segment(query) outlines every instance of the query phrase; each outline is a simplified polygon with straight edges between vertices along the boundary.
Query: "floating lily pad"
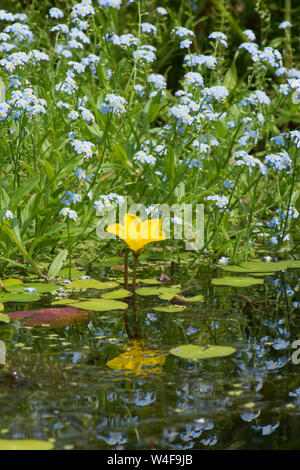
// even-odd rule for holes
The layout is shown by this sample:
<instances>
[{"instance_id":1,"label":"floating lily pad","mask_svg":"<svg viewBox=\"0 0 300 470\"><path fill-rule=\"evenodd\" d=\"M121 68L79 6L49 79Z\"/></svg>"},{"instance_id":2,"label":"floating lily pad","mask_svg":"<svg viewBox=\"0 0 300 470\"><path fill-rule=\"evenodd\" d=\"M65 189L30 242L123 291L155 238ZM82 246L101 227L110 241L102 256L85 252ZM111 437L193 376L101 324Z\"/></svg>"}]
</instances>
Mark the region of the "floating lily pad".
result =
<instances>
[{"instance_id":1,"label":"floating lily pad","mask_svg":"<svg viewBox=\"0 0 300 470\"><path fill-rule=\"evenodd\" d=\"M74 303L78 303L79 301L79 299L64 298L62 299L56 300L52 302L51 301L51 305L69 305Z\"/></svg>"},{"instance_id":2,"label":"floating lily pad","mask_svg":"<svg viewBox=\"0 0 300 470\"><path fill-rule=\"evenodd\" d=\"M50 283L27 283L29 284L24 284L10 285L6 287L6 290L10 292L15 292L22 293L26 292L26 288L32 289L36 289L34 290L38 293L50 293L58 290L60 286L56 284Z\"/></svg>"},{"instance_id":3,"label":"floating lily pad","mask_svg":"<svg viewBox=\"0 0 300 470\"><path fill-rule=\"evenodd\" d=\"M78 270L73 268L71 270L71 278L73 279L77 279L85 275L86 275L86 271L82 270ZM59 271L59 277L64 279L68 279L69 277L69 268L67 267L68 268L64 268Z\"/></svg>"},{"instance_id":4,"label":"floating lily pad","mask_svg":"<svg viewBox=\"0 0 300 470\"><path fill-rule=\"evenodd\" d=\"M175 313L180 312L186 309L186 307L184 306L171 305L167 306L158 306L153 308L154 311L166 313Z\"/></svg>"},{"instance_id":5,"label":"floating lily pad","mask_svg":"<svg viewBox=\"0 0 300 470\"><path fill-rule=\"evenodd\" d=\"M11 320L10 319L8 315L1 312L0 315L0 322L4 322L7 323Z\"/></svg>"},{"instance_id":6,"label":"floating lily pad","mask_svg":"<svg viewBox=\"0 0 300 470\"><path fill-rule=\"evenodd\" d=\"M72 288L81 289L94 289L103 290L112 288L116 287L120 284L119 283L114 281L107 281L103 282L93 279L77 279L70 284L66 284L65 287L67 289L74 289Z\"/></svg>"},{"instance_id":7,"label":"floating lily pad","mask_svg":"<svg viewBox=\"0 0 300 470\"><path fill-rule=\"evenodd\" d=\"M52 326L59 327L65 326L88 320L89 317L87 313L80 309L76 307L67 307L63 308L47 308L36 310L29 310L13 312L9 312L8 316L13 319L24 319L26 323L31 325L36 326L43 324L48 324Z\"/></svg>"},{"instance_id":8,"label":"floating lily pad","mask_svg":"<svg viewBox=\"0 0 300 470\"><path fill-rule=\"evenodd\" d=\"M12 285L23 284L22 280L11 278L8 279L2 280L2 282L5 288L7 288L7 287Z\"/></svg>"},{"instance_id":9,"label":"floating lily pad","mask_svg":"<svg viewBox=\"0 0 300 470\"><path fill-rule=\"evenodd\" d=\"M286 263L288 268L296 268L300 269L300 260L289 260L284 262Z\"/></svg>"},{"instance_id":10,"label":"floating lily pad","mask_svg":"<svg viewBox=\"0 0 300 470\"><path fill-rule=\"evenodd\" d=\"M195 360L199 360L211 358L217 358L226 357L236 352L235 348L225 346L211 345L203 346L188 344L186 345L182 345L172 349L170 351L171 354L184 359Z\"/></svg>"},{"instance_id":11,"label":"floating lily pad","mask_svg":"<svg viewBox=\"0 0 300 470\"><path fill-rule=\"evenodd\" d=\"M136 289L136 293L139 295L144 296L151 296L153 295L158 296L161 294L165 294L169 296L172 295L171 299L175 294L180 292L181 288L173 287L165 287L161 286L159 287L143 287Z\"/></svg>"},{"instance_id":12,"label":"floating lily pad","mask_svg":"<svg viewBox=\"0 0 300 470\"><path fill-rule=\"evenodd\" d=\"M81 301L76 303L72 303L72 305L85 310L96 311L98 311L96 312L102 311L123 310L128 308L128 307L127 303L115 300L101 299L94 299L96 300L91 300Z\"/></svg>"},{"instance_id":13,"label":"floating lily pad","mask_svg":"<svg viewBox=\"0 0 300 470\"><path fill-rule=\"evenodd\" d=\"M239 265L249 273L258 272L271 272L282 271L286 270L288 266L288 262L282 261L284 262L261 262L252 261L248 262L242 263Z\"/></svg>"},{"instance_id":14,"label":"floating lily pad","mask_svg":"<svg viewBox=\"0 0 300 470\"><path fill-rule=\"evenodd\" d=\"M224 265L226 266L221 266L221 269L225 271L237 273L246 273L248 272L247 269L242 267L238 265Z\"/></svg>"},{"instance_id":15,"label":"floating lily pad","mask_svg":"<svg viewBox=\"0 0 300 470\"><path fill-rule=\"evenodd\" d=\"M41 298L38 294L32 293L23 293L25 294L19 293L4 293L0 294L0 302L6 303L7 302L19 302L24 303L37 301Z\"/></svg>"},{"instance_id":16,"label":"floating lily pad","mask_svg":"<svg viewBox=\"0 0 300 470\"><path fill-rule=\"evenodd\" d=\"M241 287L247 287L258 284L263 284L265 280L261 279L257 279L250 277L226 277L222 278L218 278L212 279L212 284L218 286L222 286Z\"/></svg>"},{"instance_id":17,"label":"floating lily pad","mask_svg":"<svg viewBox=\"0 0 300 470\"><path fill-rule=\"evenodd\" d=\"M54 446L53 444L47 441L37 440L30 440L22 439L12 440L0 439L0 450L51 450L55 447Z\"/></svg>"},{"instance_id":18,"label":"floating lily pad","mask_svg":"<svg viewBox=\"0 0 300 470\"><path fill-rule=\"evenodd\" d=\"M153 285L157 284L161 284L162 283L158 280L153 278L149 278L143 279L139 278L135 280L137 281L135 282L139 282L140 283Z\"/></svg>"},{"instance_id":19,"label":"floating lily pad","mask_svg":"<svg viewBox=\"0 0 300 470\"><path fill-rule=\"evenodd\" d=\"M203 295L198 295L190 297L184 297L180 295L176 295L176 302L178 298L178 300L183 302L186 303L190 303L203 301L204 299Z\"/></svg>"},{"instance_id":20,"label":"floating lily pad","mask_svg":"<svg viewBox=\"0 0 300 470\"><path fill-rule=\"evenodd\" d=\"M132 295L133 294L129 291L123 288L122 288L102 294L101 297L104 299L120 299L128 297Z\"/></svg>"}]
</instances>

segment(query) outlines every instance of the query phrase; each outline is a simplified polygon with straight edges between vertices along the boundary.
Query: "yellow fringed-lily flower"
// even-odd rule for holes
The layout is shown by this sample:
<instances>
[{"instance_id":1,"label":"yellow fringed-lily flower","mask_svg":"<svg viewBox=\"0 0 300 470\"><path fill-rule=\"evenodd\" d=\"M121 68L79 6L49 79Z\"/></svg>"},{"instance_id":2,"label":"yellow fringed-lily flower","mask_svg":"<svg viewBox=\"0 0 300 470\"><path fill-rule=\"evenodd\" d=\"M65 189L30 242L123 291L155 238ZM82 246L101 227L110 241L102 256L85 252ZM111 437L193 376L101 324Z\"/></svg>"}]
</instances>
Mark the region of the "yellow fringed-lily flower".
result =
<instances>
[{"instance_id":1,"label":"yellow fringed-lily flower","mask_svg":"<svg viewBox=\"0 0 300 470\"><path fill-rule=\"evenodd\" d=\"M137 253L149 243L156 241L162 241L166 239L165 233L162 229L162 219L159 218L155 219L151 219L143 221L136 215L126 214L124 218L123 224L112 224L107 227L106 231L110 233L114 234L125 241L131 250Z\"/></svg>"}]
</instances>

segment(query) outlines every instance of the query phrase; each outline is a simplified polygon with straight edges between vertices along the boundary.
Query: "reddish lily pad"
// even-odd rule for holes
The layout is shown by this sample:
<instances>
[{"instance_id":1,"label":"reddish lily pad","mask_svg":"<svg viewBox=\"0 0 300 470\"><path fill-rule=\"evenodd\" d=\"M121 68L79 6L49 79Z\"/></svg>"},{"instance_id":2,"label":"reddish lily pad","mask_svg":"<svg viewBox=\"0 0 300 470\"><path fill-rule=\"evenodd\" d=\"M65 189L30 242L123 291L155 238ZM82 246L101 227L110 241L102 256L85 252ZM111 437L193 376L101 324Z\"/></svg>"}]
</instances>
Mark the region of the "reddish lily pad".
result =
<instances>
[{"instance_id":1,"label":"reddish lily pad","mask_svg":"<svg viewBox=\"0 0 300 470\"><path fill-rule=\"evenodd\" d=\"M10 318L15 319L25 319L26 323L35 326L46 324L57 327L60 326L67 326L76 323L88 320L89 314L81 309L72 307L66 307L64 308L45 308L37 310L29 310L13 312L8 312L7 314Z\"/></svg>"}]
</instances>

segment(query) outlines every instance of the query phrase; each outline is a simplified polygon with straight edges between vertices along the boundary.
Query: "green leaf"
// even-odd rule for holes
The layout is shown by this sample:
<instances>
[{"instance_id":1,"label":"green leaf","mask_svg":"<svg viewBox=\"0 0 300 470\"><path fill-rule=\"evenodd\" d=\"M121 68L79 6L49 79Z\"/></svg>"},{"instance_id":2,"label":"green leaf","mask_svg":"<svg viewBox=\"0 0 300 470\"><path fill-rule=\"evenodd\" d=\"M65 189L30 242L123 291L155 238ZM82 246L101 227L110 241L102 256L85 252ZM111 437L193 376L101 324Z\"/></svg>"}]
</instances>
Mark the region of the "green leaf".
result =
<instances>
[{"instance_id":1,"label":"green leaf","mask_svg":"<svg viewBox=\"0 0 300 470\"><path fill-rule=\"evenodd\" d=\"M6 323L10 322L10 319L8 315L3 313L0 313L0 322L4 322Z\"/></svg>"},{"instance_id":2,"label":"green leaf","mask_svg":"<svg viewBox=\"0 0 300 470\"><path fill-rule=\"evenodd\" d=\"M149 278L141 279L143 278L138 278L137 277L136 282L140 283L153 285L157 284L161 284L162 283L158 280L153 278Z\"/></svg>"},{"instance_id":3,"label":"green leaf","mask_svg":"<svg viewBox=\"0 0 300 470\"><path fill-rule=\"evenodd\" d=\"M0 439L0 450L51 450L55 447L54 446L53 444L47 441L37 440L30 440L22 439L12 440Z\"/></svg>"},{"instance_id":4,"label":"green leaf","mask_svg":"<svg viewBox=\"0 0 300 470\"><path fill-rule=\"evenodd\" d=\"M188 344L186 345L182 345L172 349L170 351L171 354L184 359L195 360L199 360L211 358L217 358L226 357L236 352L236 349L231 347L214 345L201 346L197 345Z\"/></svg>"},{"instance_id":5,"label":"green leaf","mask_svg":"<svg viewBox=\"0 0 300 470\"><path fill-rule=\"evenodd\" d=\"M175 313L180 312L186 309L186 306L182 306L174 305L176 306L171 305L169 306L158 306L153 308L153 310L157 312L170 313Z\"/></svg>"},{"instance_id":6,"label":"green leaf","mask_svg":"<svg viewBox=\"0 0 300 470\"><path fill-rule=\"evenodd\" d=\"M241 263L241 267L250 273L256 272L260 272L283 271L287 269L289 261L275 262L261 262L251 261L249 262Z\"/></svg>"},{"instance_id":7,"label":"green leaf","mask_svg":"<svg viewBox=\"0 0 300 470\"><path fill-rule=\"evenodd\" d=\"M20 285L24 283L21 280L12 278L7 279L3 280L3 284L5 288L6 288L12 285Z\"/></svg>"},{"instance_id":8,"label":"green leaf","mask_svg":"<svg viewBox=\"0 0 300 470\"><path fill-rule=\"evenodd\" d=\"M180 295L176 295L176 299L177 298L184 301L185 302L190 303L203 301L204 300L204 296L202 295L198 295L190 297L184 297Z\"/></svg>"},{"instance_id":9,"label":"green leaf","mask_svg":"<svg viewBox=\"0 0 300 470\"><path fill-rule=\"evenodd\" d=\"M164 287L160 286L162 287L144 287L136 289L136 293L139 295L144 296L149 296L153 295L158 296L161 294L172 295L171 299L175 295L180 292L181 288L173 287Z\"/></svg>"},{"instance_id":10,"label":"green leaf","mask_svg":"<svg viewBox=\"0 0 300 470\"><path fill-rule=\"evenodd\" d=\"M128 307L127 303L115 300L101 299L96 299L94 300L89 300L77 302L72 302L72 306L86 310L97 311L105 311L120 310L124 310L128 308Z\"/></svg>"},{"instance_id":11,"label":"green leaf","mask_svg":"<svg viewBox=\"0 0 300 470\"><path fill-rule=\"evenodd\" d=\"M11 210L12 210L16 208L25 196L29 193L38 185L40 180L40 175L36 175L31 178L30 179L25 181L17 190L14 194L14 195L11 199L11 204L10 202Z\"/></svg>"},{"instance_id":12,"label":"green leaf","mask_svg":"<svg viewBox=\"0 0 300 470\"><path fill-rule=\"evenodd\" d=\"M222 278L216 278L212 279L212 284L218 286L222 286L241 287L248 287L257 284L263 284L265 280L261 279L257 279L250 277L226 277Z\"/></svg>"},{"instance_id":13,"label":"green leaf","mask_svg":"<svg viewBox=\"0 0 300 470\"><path fill-rule=\"evenodd\" d=\"M103 282L93 279L79 279L74 281L70 284L66 284L64 288L71 289L94 289L103 290L116 287L120 284L119 283L114 281L109 281Z\"/></svg>"},{"instance_id":14,"label":"green leaf","mask_svg":"<svg viewBox=\"0 0 300 470\"><path fill-rule=\"evenodd\" d=\"M58 290L60 286L52 283L30 283L26 284L20 284L7 286L6 289L7 291L12 292L26 293L26 288L33 288L35 289L37 293L47 293L54 292Z\"/></svg>"},{"instance_id":15,"label":"green leaf","mask_svg":"<svg viewBox=\"0 0 300 470\"><path fill-rule=\"evenodd\" d=\"M71 305L73 303L78 303L79 301L79 299L76 299L64 298L62 299L56 300L52 302L51 301L51 305Z\"/></svg>"},{"instance_id":16,"label":"green leaf","mask_svg":"<svg viewBox=\"0 0 300 470\"><path fill-rule=\"evenodd\" d=\"M6 303L7 302L13 302L28 303L32 302L37 301L41 298L38 294L30 293L26 293L22 294L18 293L3 293L5 294L0 294L0 302Z\"/></svg>"},{"instance_id":17,"label":"green leaf","mask_svg":"<svg viewBox=\"0 0 300 470\"><path fill-rule=\"evenodd\" d=\"M102 294L101 297L104 299L120 299L128 297L132 295L133 294L129 291L123 288L122 288Z\"/></svg>"},{"instance_id":18,"label":"green leaf","mask_svg":"<svg viewBox=\"0 0 300 470\"><path fill-rule=\"evenodd\" d=\"M60 271L68 255L68 250L62 250L55 258L52 262L50 266L48 271L48 275L49 277L56 276Z\"/></svg>"}]
</instances>

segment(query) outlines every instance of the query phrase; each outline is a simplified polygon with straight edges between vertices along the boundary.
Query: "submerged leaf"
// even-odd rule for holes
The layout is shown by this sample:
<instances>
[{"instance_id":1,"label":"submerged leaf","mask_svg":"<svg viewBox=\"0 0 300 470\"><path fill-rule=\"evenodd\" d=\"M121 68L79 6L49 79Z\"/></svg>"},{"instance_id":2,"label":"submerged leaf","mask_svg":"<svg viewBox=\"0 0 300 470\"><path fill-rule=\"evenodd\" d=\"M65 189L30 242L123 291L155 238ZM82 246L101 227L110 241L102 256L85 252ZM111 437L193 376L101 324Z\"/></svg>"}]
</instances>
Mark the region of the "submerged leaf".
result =
<instances>
[{"instance_id":1,"label":"submerged leaf","mask_svg":"<svg viewBox=\"0 0 300 470\"><path fill-rule=\"evenodd\" d=\"M210 358L216 358L225 357L230 355L236 352L236 349L232 348L232 347L213 345L200 346L198 345L186 344L188 345L182 345L172 349L170 351L171 354L184 359L194 360L198 360Z\"/></svg>"},{"instance_id":2,"label":"submerged leaf","mask_svg":"<svg viewBox=\"0 0 300 470\"><path fill-rule=\"evenodd\" d=\"M25 319L26 323L32 325L36 325L47 324L58 327L70 325L79 322L84 321L89 319L88 313L76 307L66 307L64 308L47 308L36 310L29 310L13 312L8 312L8 316L13 319Z\"/></svg>"}]
</instances>

